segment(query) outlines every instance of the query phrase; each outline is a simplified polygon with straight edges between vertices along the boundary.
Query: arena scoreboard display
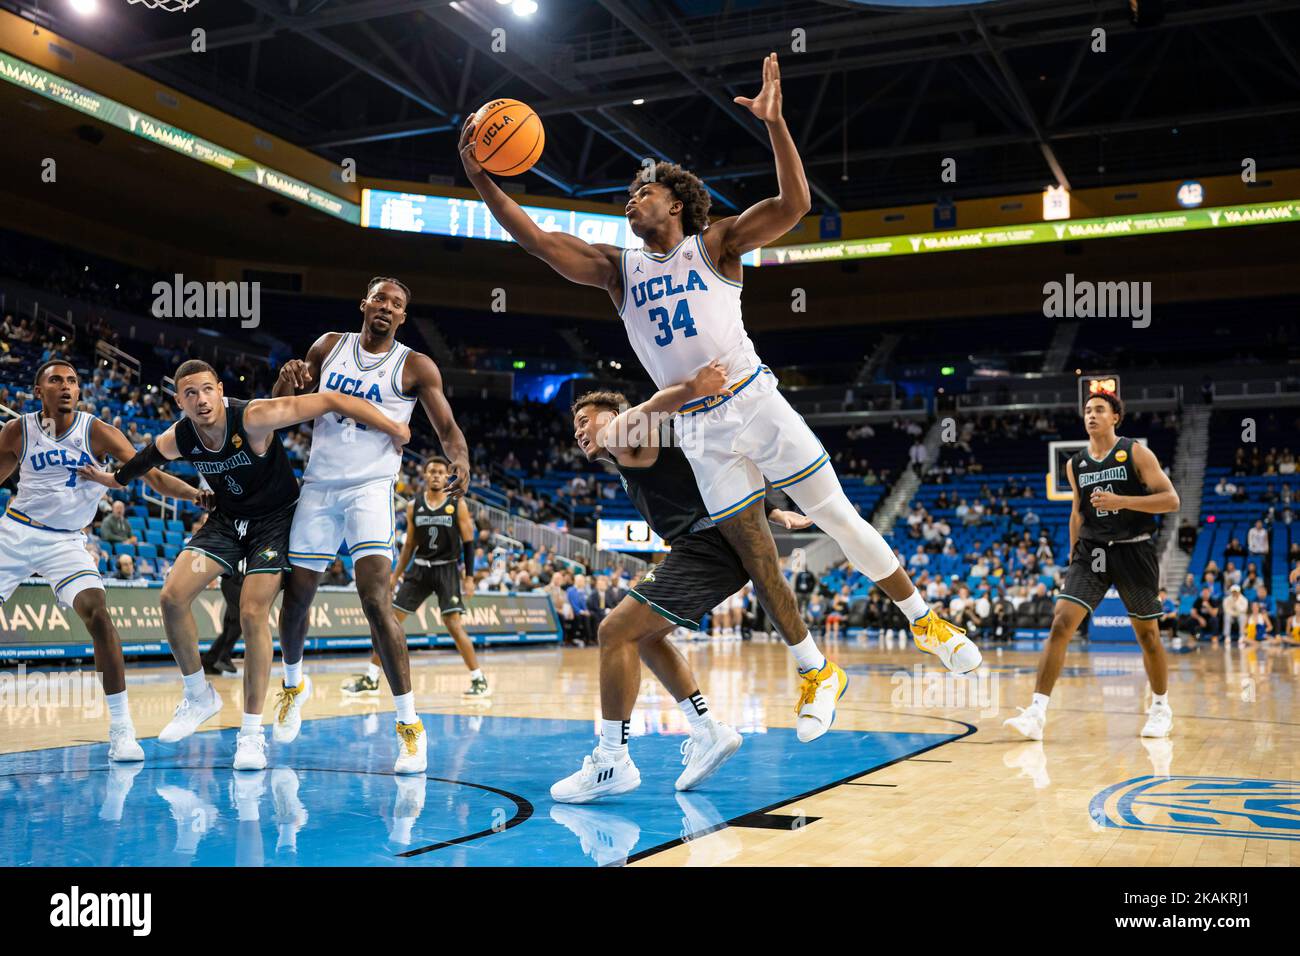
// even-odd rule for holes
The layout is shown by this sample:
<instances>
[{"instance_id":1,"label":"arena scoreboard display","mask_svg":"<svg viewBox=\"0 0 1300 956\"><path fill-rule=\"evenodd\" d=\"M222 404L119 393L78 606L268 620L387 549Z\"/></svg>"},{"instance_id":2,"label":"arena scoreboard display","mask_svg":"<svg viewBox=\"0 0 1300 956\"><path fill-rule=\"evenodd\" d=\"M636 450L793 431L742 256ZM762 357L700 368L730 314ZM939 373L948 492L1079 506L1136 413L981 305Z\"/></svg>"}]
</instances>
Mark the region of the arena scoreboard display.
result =
<instances>
[{"instance_id":1,"label":"arena scoreboard display","mask_svg":"<svg viewBox=\"0 0 1300 956\"><path fill-rule=\"evenodd\" d=\"M597 525L597 549L602 550L626 552L668 552L670 548L649 526L644 520L599 519Z\"/></svg>"},{"instance_id":2,"label":"arena scoreboard display","mask_svg":"<svg viewBox=\"0 0 1300 956\"><path fill-rule=\"evenodd\" d=\"M514 242L513 237L496 221L483 201L416 193L365 188L362 194L361 226L449 237ZM590 243L604 243L623 248L640 248L644 243L630 230L625 216L556 208L525 205L521 207L540 228L549 232L562 232ZM741 257L745 266L759 265L759 250L754 250Z\"/></svg>"}]
</instances>

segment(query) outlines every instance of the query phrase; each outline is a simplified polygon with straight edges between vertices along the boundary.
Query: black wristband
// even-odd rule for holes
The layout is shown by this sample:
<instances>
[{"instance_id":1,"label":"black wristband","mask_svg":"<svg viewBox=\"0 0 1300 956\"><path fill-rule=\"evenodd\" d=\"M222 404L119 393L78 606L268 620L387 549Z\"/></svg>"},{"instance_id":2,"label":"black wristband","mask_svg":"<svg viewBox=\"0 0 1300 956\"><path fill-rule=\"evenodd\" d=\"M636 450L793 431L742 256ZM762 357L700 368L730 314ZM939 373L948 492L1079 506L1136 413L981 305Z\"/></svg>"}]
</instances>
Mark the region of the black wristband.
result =
<instances>
[{"instance_id":1,"label":"black wristband","mask_svg":"<svg viewBox=\"0 0 1300 956\"><path fill-rule=\"evenodd\" d=\"M122 486L126 486L142 476L152 469L163 464L166 460L154 443L150 442L129 461L121 465L114 473L115 480Z\"/></svg>"},{"instance_id":2,"label":"black wristband","mask_svg":"<svg viewBox=\"0 0 1300 956\"><path fill-rule=\"evenodd\" d=\"M474 567L475 547L474 540L463 542L463 559L466 576L472 578L474 573Z\"/></svg>"}]
</instances>

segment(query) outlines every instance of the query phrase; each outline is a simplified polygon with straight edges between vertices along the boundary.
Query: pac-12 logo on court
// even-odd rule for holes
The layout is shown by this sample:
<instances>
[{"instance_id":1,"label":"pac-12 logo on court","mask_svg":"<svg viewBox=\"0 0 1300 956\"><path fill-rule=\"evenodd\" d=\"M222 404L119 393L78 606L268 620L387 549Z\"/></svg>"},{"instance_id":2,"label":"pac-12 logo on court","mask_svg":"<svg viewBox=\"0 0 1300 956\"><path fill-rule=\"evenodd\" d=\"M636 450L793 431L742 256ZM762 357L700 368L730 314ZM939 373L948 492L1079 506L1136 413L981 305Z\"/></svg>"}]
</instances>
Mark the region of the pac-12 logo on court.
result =
<instances>
[{"instance_id":1,"label":"pac-12 logo on court","mask_svg":"<svg viewBox=\"0 0 1300 956\"><path fill-rule=\"evenodd\" d=\"M1094 821L1106 827L1212 836L1300 841L1300 781L1184 776L1160 777L1143 776L1112 786L1094 796L1088 809Z\"/></svg>"}]
</instances>

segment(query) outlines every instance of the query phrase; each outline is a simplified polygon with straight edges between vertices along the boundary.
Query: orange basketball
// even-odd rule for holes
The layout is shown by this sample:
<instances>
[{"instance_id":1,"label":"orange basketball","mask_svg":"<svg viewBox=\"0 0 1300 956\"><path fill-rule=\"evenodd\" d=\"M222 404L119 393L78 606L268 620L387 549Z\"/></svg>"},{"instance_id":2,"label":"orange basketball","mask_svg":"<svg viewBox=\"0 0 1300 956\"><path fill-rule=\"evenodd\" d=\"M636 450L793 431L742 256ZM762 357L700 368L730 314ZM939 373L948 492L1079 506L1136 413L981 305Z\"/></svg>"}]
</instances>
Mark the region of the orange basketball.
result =
<instances>
[{"instance_id":1,"label":"orange basketball","mask_svg":"<svg viewBox=\"0 0 1300 956\"><path fill-rule=\"evenodd\" d=\"M541 120L530 107L520 101L504 98L490 101L475 113L475 159L489 172L497 175L510 176L521 174L533 166L540 157L544 148L545 136Z\"/></svg>"}]
</instances>

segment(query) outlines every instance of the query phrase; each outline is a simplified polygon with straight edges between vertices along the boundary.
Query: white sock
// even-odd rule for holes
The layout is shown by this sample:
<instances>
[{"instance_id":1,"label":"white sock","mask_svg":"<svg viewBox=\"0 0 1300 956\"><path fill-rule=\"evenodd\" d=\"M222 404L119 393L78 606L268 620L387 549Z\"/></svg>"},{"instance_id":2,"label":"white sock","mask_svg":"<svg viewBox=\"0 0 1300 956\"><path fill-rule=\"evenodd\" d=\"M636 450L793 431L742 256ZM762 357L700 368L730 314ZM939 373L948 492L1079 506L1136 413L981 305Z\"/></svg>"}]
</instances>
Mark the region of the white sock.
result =
<instances>
[{"instance_id":1,"label":"white sock","mask_svg":"<svg viewBox=\"0 0 1300 956\"><path fill-rule=\"evenodd\" d=\"M127 691L124 691L106 696L110 717L110 726L131 724L128 706Z\"/></svg>"},{"instance_id":2,"label":"white sock","mask_svg":"<svg viewBox=\"0 0 1300 956\"><path fill-rule=\"evenodd\" d=\"M303 663L301 659L298 662L291 664L287 662L283 662L283 683L286 688L297 688L302 682L302 669Z\"/></svg>"},{"instance_id":3,"label":"white sock","mask_svg":"<svg viewBox=\"0 0 1300 956\"><path fill-rule=\"evenodd\" d=\"M208 682L201 668L192 674L183 675L184 693L186 697L193 701L199 700L206 696Z\"/></svg>"},{"instance_id":4,"label":"white sock","mask_svg":"<svg viewBox=\"0 0 1300 956\"><path fill-rule=\"evenodd\" d=\"M1152 699L1152 706L1159 705L1168 706L1167 693L1165 694L1153 694Z\"/></svg>"},{"instance_id":5,"label":"white sock","mask_svg":"<svg viewBox=\"0 0 1300 956\"><path fill-rule=\"evenodd\" d=\"M818 648L813 637L809 634L800 644L792 645L790 649L795 658L797 666L800 672L811 670L820 670L825 664L825 658Z\"/></svg>"},{"instance_id":6,"label":"white sock","mask_svg":"<svg viewBox=\"0 0 1300 956\"><path fill-rule=\"evenodd\" d=\"M628 751L627 741L628 741L630 721L601 719L601 733L599 747L602 753L612 757L621 757L626 755Z\"/></svg>"},{"instance_id":7,"label":"white sock","mask_svg":"<svg viewBox=\"0 0 1300 956\"><path fill-rule=\"evenodd\" d=\"M1033 695L1031 706L1036 707L1045 712L1047 710L1049 699L1048 695L1037 693Z\"/></svg>"},{"instance_id":8,"label":"white sock","mask_svg":"<svg viewBox=\"0 0 1300 956\"><path fill-rule=\"evenodd\" d=\"M474 680L483 679L483 672L481 668L476 668L470 672L471 679Z\"/></svg>"},{"instance_id":9,"label":"white sock","mask_svg":"<svg viewBox=\"0 0 1300 956\"><path fill-rule=\"evenodd\" d=\"M417 722L414 700L413 691L402 695L394 695L394 702L397 721L404 724L412 724Z\"/></svg>"},{"instance_id":10,"label":"white sock","mask_svg":"<svg viewBox=\"0 0 1300 956\"><path fill-rule=\"evenodd\" d=\"M914 622L928 613L930 609L918 590L914 588L912 594L903 600L894 602L909 622Z\"/></svg>"},{"instance_id":11,"label":"white sock","mask_svg":"<svg viewBox=\"0 0 1300 956\"><path fill-rule=\"evenodd\" d=\"M367 677L371 680L377 682L380 676L381 670L380 666L370 662L367 666Z\"/></svg>"},{"instance_id":12,"label":"white sock","mask_svg":"<svg viewBox=\"0 0 1300 956\"><path fill-rule=\"evenodd\" d=\"M240 734L262 734L262 714L256 714L244 713L242 716Z\"/></svg>"},{"instance_id":13,"label":"white sock","mask_svg":"<svg viewBox=\"0 0 1300 956\"><path fill-rule=\"evenodd\" d=\"M704 696L697 690L685 699L677 702L679 707L687 718L693 732L708 725L713 720Z\"/></svg>"}]
</instances>

